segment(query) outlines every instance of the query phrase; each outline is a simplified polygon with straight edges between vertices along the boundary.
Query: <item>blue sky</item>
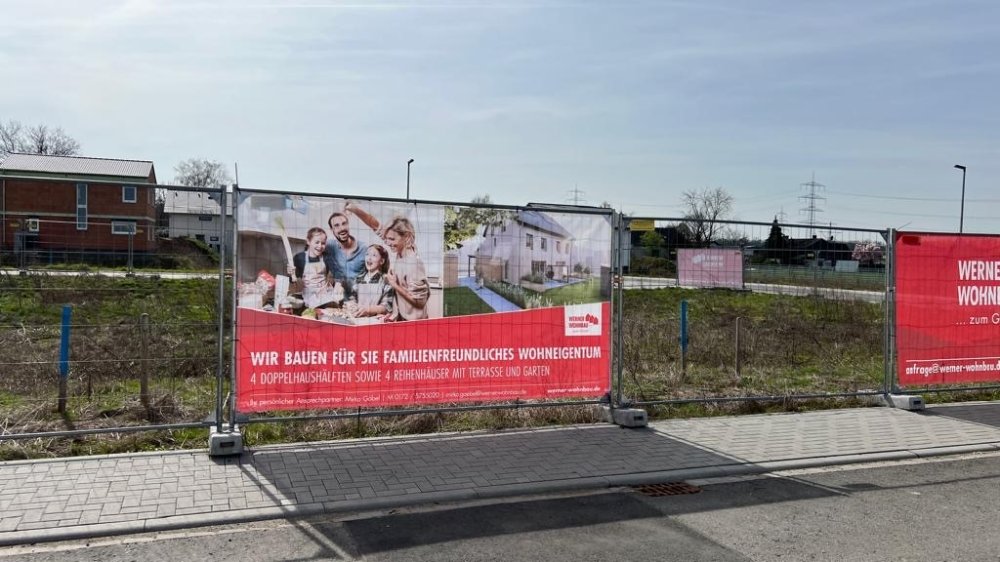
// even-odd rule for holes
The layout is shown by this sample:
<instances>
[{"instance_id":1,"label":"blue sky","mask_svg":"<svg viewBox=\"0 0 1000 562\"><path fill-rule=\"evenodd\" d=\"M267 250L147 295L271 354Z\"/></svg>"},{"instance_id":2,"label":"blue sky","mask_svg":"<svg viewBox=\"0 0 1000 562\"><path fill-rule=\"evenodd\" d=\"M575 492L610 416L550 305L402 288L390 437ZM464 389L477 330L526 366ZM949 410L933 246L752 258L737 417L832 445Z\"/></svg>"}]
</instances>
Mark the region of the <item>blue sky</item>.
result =
<instances>
[{"instance_id":1,"label":"blue sky","mask_svg":"<svg viewBox=\"0 0 1000 562\"><path fill-rule=\"evenodd\" d=\"M429 200L465 201L486 193L497 203L569 202L577 188L586 204L605 202L640 216L676 217L683 190L723 187L735 197L735 218L768 222L783 209L786 222L805 223L802 183L814 178L825 186L817 221L847 227L958 230L961 178L956 162L968 166L964 231L1000 233L1000 109L1000 3L993 1L847 0L833 1L509 1L367 2L2 0L0 118L60 126L81 142L83 155L154 160L161 182L171 181L175 163L196 155L239 165L241 186L317 193L404 197L407 159L413 158L411 196Z\"/></svg>"}]
</instances>

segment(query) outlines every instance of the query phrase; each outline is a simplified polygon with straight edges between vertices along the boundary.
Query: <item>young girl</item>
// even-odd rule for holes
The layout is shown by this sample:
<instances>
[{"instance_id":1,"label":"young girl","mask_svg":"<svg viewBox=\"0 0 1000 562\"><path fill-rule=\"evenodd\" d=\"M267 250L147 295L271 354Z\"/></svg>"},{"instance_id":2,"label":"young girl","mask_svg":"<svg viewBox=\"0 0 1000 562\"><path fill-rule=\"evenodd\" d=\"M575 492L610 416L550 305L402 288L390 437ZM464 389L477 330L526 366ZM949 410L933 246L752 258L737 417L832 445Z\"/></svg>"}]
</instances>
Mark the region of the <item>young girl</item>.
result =
<instances>
[{"instance_id":1,"label":"young girl","mask_svg":"<svg viewBox=\"0 0 1000 562\"><path fill-rule=\"evenodd\" d=\"M389 267L389 256L387 250L379 244L373 244L367 248L364 262L366 271L358 275L354 282L352 294L346 306L357 317L376 316L381 315L389 317L394 314L395 294L385 277Z\"/></svg>"},{"instance_id":2,"label":"young girl","mask_svg":"<svg viewBox=\"0 0 1000 562\"><path fill-rule=\"evenodd\" d=\"M326 248L327 236L326 232L321 227L312 227L307 231L305 251L293 255L293 266L288 266L288 273L301 279L304 304L309 308L316 308L336 301L335 288L331 283L324 257Z\"/></svg>"}]
</instances>

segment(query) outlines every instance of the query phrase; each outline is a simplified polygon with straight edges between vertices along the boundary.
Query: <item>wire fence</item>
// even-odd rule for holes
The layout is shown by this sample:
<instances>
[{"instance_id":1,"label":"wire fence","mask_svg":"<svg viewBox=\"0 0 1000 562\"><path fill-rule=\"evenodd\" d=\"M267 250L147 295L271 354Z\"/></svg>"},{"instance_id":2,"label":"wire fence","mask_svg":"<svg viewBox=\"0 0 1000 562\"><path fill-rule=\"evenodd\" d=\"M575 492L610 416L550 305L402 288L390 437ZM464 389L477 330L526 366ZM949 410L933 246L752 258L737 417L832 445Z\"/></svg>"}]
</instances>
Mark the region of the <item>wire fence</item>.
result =
<instances>
[{"instance_id":1,"label":"wire fence","mask_svg":"<svg viewBox=\"0 0 1000 562\"><path fill-rule=\"evenodd\" d=\"M234 299L240 282L253 282L260 265L231 267L236 229L232 209L219 190L156 186L137 195L153 199L133 216L2 216L5 243L0 252L0 439L210 426L221 421L281 422L347 418L457 414L475 410L519 411L603 403L644 405L826 398L858 398L896 391L892 344L892 255L886 248L887 231L732 221L698 224L683 218L616 218L622 229L606 259L589 262L555 237L515 241L518 246L566 253L558 262L527 258L522 270L506 271L500 258L462 247L449 222L463 215L484 221L502 243L503 222L525 208L445 203L442 266L435 279L440 317L470 316L498 311L478 294L494 293L516 310L572 305L585 288L591 301L610 292L612 317L610 395L602 399L529 399L279 412L234 413ZM89 199L121 197L121 185L89 184ZM482 225L462 234L492 240ZM280 250L280 238L264 240ZM281 252L275 267L286 267Z\"/></svg>"},{"instance_id":2,"label":"wire fence","mask_svg":"<svg viewBox=\"0 0 1000 562\"><path fill-rule=\"evenodd\" d=\"M219 269L223 235L219 204L171 208L174 222L181 221L184 230L174 237L165 236L170 226L164 213L164 201L182 198L211 202L220 191L154 186L139 188L131 203L121 205L122 185L90 182L84 188L89 207L76 213L39 212L32 216L3 214L3 229L6 235L0 262L0 417L3 435L72 434L118 429L199 424L214 412L219 364L219 326L231 325L230 298L220 303L219 294L230 295L232 286ZM100 201L112 201L113 214L95 212Z\"/></svg>"},{"instance_id":3,"label":"wire fence","mask_svg":"<svg viewBox=\"0 0 1000 562\"><path fill-rule=\"evenodd\" d=\"M712 400L749 400L825 396L860 396L885 392L886 261L884 232L878 230L819 228L814 226L730 221L697 226L684 218L639 218L645 229L633 230L625 296L621 355L624 394L639 404Z\"/></svg>"}]
</instances>

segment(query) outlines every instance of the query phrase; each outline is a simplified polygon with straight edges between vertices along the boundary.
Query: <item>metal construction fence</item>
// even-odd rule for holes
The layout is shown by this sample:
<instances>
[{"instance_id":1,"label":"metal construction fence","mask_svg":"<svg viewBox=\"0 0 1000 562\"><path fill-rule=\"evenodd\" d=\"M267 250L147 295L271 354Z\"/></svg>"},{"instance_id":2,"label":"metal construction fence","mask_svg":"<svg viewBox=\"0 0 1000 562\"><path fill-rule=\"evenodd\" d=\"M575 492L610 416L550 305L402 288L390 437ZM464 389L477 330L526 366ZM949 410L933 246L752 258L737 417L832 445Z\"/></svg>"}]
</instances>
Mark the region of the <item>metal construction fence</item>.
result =
<instances>
[{"instance_id":1,"label":"metal construction fence","mask_svg":"<svg viewBox=\"0 0 1000 562\"><path fill-rule=\"evenodd\" d=\"M231 286L221 252L224 236L219 201L222 191L170 186L131 186L129 205L122 205L122 184L90 181L77 185L78 212L4 213L1 218L5 242L0 253L0 416L3 437L51 437L106 432L120 433L155 428L202 427L215 412L220 378L228 379L230 362L221 349L228 347L231 329ZM174 222L185 225L183 234L169 235Z\"/></svg>"},{"instance_id":2,"label":"metal construction fence","mask_svg":"<svg viewBox=\"0 0 1000 562\"><path fill-rule=\"evenodd\" d=\"M0 439L48 438L253 423L609 404L644 405L874 396L899 390L895 356L893 235L892 231L733 221L700 222L680 217L628 217L602 209L561 206L515 206L318 196L273 192L153 186L149 211L139 216L47 216L29 224L24 217L2 217L6 241L0 261ZM329 245L338 237L333 216L353 204L356 211L343 214L352 233L368 245L396 250L384 229L395 216L407 215L416 229L415 249L423 256L431 313L415 323L376 306L367 322L360 322L343 296L334 306L307 306L295 286L278 295L279 277L305 277L308 267L310 233L318 227ZM342 371L317 371L299 363L319 360L328 351L356 352L360 363ZM121 185L90 183L90 199L120 196ZM363 369L359 358L400 361L397 368ZM451 361L458 348L471 361L490 358L469 368ZM253 370L274 352L274 368ZM392 260L398 269L406 258L402 245ZM908 391L936 391L936 385L910 385ZM430 353L440 362L415 365ZM335 386L350 379L350 392Z\"/></svg>"},{"instance_id":3,"label":"metal construction fence","mask_svg":"<svg viewBox=\"0 0 1000 562\"><path fill-rule=\"evenodd\" d=\"M885 250L887 231L772 223L725 221L704 224L684 218L650 217L631 219L629 272L624 278L624 312L619 336L623 395L640 404L872 395L885 393L890 386L886 332L889 315L885 297L891 263Z\"/></svg>"}]
</instances>

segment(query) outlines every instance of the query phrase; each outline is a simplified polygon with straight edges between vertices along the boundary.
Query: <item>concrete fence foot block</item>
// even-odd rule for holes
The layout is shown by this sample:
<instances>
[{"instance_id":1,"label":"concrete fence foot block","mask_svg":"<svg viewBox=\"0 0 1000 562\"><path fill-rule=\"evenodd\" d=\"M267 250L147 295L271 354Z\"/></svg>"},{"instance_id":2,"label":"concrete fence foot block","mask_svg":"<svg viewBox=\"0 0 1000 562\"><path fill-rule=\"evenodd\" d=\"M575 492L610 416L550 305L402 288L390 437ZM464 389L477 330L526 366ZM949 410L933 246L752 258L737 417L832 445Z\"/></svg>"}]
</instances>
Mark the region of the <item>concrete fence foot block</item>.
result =
<instances>
[{"instance_id":1,"label":"concrete fence foot block","mask_svg":"<svg viewBox=\"0 0 1000 562\"><path fill-rule=\"evenodd\" d=\"M218 427L213 427L209 436L209 457L242 455L243 451L243 442L242 435L237 426L228 431L220 431Z\"/></svg>"},{"instance_id":2,"label":"concrete fence foot block","mask_svg":"<svg viewBox=\"0 0 1000 562\"><path fill-rule=\"evenodd\" d=\"M925 409L925 402L921 396L896 394L889 394L887 397L887 401L888 405L895 408L913 411Z\"/></svg>"},{"instance_id":3,"label":"concrete fence foot block","mask_svg":"<svg viewBox=\"0 0 1000 562\"><path fill-rule=\"evenodd\" d=\"M634 428L637 427L646 427L648 424L648 416L645 410L637 408L614 408L606 405L601 407L604 421L624 427Z\"/></svg>"}]
</instances>

